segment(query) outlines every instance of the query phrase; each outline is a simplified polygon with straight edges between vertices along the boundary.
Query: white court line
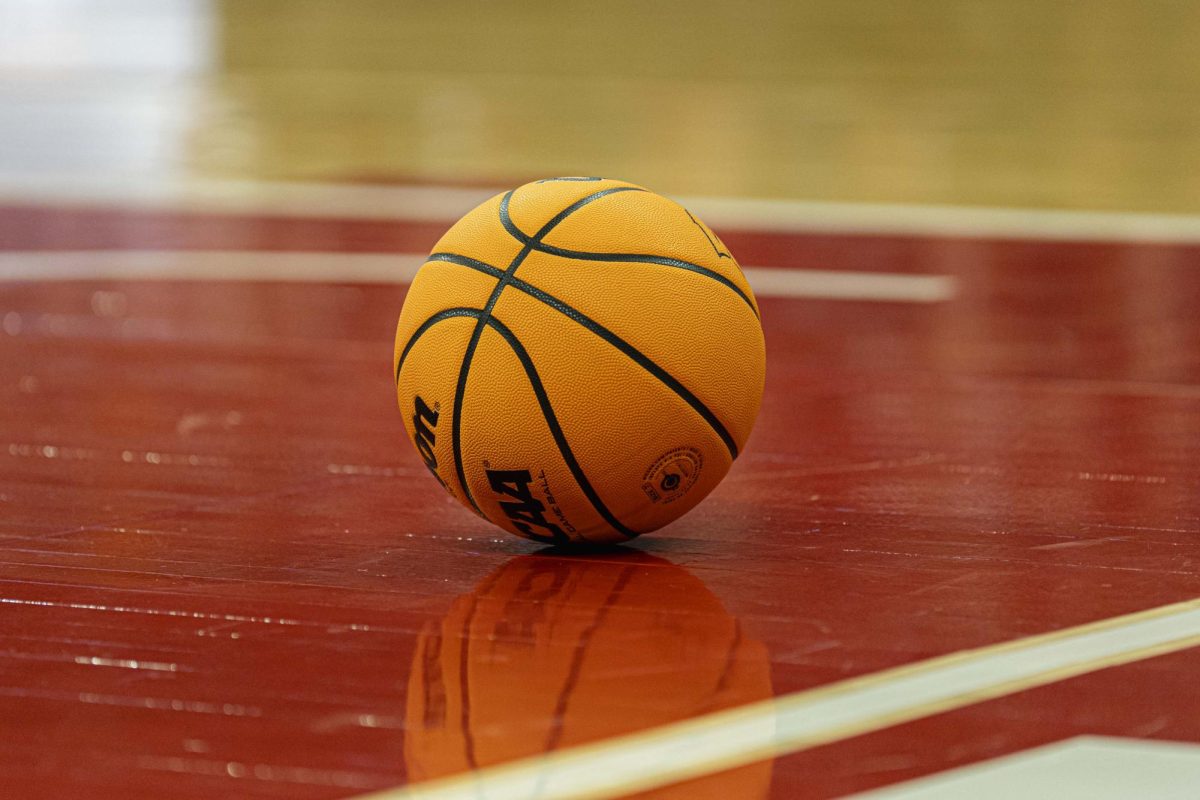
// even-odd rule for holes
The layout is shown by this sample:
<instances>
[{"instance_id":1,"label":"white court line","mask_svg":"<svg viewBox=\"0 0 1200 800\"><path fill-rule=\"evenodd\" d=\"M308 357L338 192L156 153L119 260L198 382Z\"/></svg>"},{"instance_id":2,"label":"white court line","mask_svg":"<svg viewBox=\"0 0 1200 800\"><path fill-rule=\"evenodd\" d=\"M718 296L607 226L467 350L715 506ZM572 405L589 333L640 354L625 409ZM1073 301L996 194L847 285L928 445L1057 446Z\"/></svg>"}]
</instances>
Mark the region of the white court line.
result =
<instances>
[{"instance_id":1,"label":"white court line","mask_svg":"<svg viewBox=\"0 0 1200 800\"><path fill-rule=\"evenodd\" d=\"M951 276L890 273L747 267L743 271L755 294L762 297L799 297L852 300L899 301L932 303L948 300L954 295L955 282Z\"/></svg>"},{"instance_id":2,"label":"white court line","mask_svg":"<svg viewBox=\"0 0 1200 800\"><path fill-rule=\"evenodd\" d=\"M17 176L0 174L0 202L19 204L76 204L97 207L114 207L150 211L181 211L207 213L256 214L296 217L337 218L452 222L480 203L496 194L498 190L433 186L378 186L374 185L202 180L139 180L121 176Z\"/></svg>"},{"instance_id":3,"label":"white court line","mask_svg":"<svg viewBox=\"0 0 1200 800\"><path fill-rule=\"evenodd\" d=\"M389 186L177 179L138 180L129 176L0 174L0 202L23 204L68 204L148 210L366 219L451 222L493 194L496 190L433 186ZM806 233L845 233L1019 239L1200 243L1200 216L1159 214L899 204L883 204L710 197L676 197L714 229Z\"/></svg>"},{"instance_id":4,"label":"white court line","mask_svg":"<svg viewBox=\"0 0 1200 800\"><path fill-rule=\"evenodd\" d=\"M522 760L468 774L363 796L358 800L518 800L538 799L579 800L616 797L705 775L840 740L1102 669L1200 645L1200 599L1055 632L946 656L589 745Z\"/></svg>"},{"instance_id":5,"label":"white court line","mask_svg":"<svg viewBox=\"0 0 1200 800\"><path fill-rule=\"evenodd\" d=\"M1192 743L1146 740L1101 736L1079 736L1070 739L996 758L854 796L846 800L960 800L965 797L975 800L1011 800L1015 798L1053 798L1057 800L1127 800L1131 798L1153 798L1157 800L1195 800L1200 791L1200 746Z\"/></svg>"},{"instance_id":6,"label":"white court line","mask_svg":"<svg viewBox=\"0 0 1200 800\"><path fill-rule=\"evenodd\" d=\"M409 283L425 260L424 255L406 254L225 251L181 251L119 250L115 251L54 251L0 252L0 281L133 280L203 280L398 283ZM955 284L950 276L846 272L776 268L748 267L743 270L757 296L872 301L931 303L951 299Z\"/></svg>"}]
</instances>

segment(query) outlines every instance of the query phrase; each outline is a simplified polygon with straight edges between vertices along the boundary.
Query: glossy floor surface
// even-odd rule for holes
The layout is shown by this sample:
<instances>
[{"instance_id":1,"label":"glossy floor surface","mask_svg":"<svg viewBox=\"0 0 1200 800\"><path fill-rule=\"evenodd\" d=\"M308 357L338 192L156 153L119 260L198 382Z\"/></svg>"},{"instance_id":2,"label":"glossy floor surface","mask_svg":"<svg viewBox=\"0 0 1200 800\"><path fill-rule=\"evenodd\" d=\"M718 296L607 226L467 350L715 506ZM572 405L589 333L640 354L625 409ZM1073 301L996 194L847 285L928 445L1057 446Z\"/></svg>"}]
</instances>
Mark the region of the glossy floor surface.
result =
<instances>
[{"instance_id":1,"label":"glossy floor surface","mask_svg":"<svg viewBox=\"0 0 1200 800\"><path fill-rule=\"evenodd\" d=\"M1200 552L1196 462L1200 451L1200 288L1196 247L743 234L728 230L727 244L751 261L781 248L836 269L866 262L953 275L958 292L941 304L762 298L770 377L758 429L731 475L697 511L628 552L573 559L498 534L443 496L405 440L389 382L388 336L404 292L399 286L233 282L23 280L4 284L2 478L3 782L19 795L339 797L593 740L932 657L1193 598ZM829 797L1084 733L1111 733L1200 742L1192 650L995 701L716 777L714 796ZM116 219L91 224L76 247L104 248ZM155 214L121 215L124 231L156 230ZM72 228L72 213L44 216Z\"/></svg>"},{"instance_id":2,"label":"glossy floor surface","mask_svg":"<svg viewBox=\"0 0 1200 800\"><path fill-rule=\"evenodd\" d=\"M490 528L443 494L405 438L390 373L391 341L409 268L470 202L430 184L493 184L588 168L675 193L1200 212L1195 70L1187 69L1200 24L1190 4L1139 4L929 3L906 19L885 3L766 4L752 14L714 7L700 20L669 4L570 18L527 4L455 12L394 15L383 4L128 2L103 10L86 3L0 3L0 327L0 797L343 798L481 769L480 782L458 797L492 797L489 767L757 703L824 688L899 685L891 669L960 653L984 675L1028 638L1197 599L1200 589L1200 247L1185 221L1140 218L1138 243L1119 235L1129 217L1093 218L1093 234L998 231L986 214L952 235L863 221L822 230L785 205L696 204L754 279L768 345L767 389L758 426L729 476L694 513L623 550L581 557L548 551ZM777 754L682 776L663 763L653 798L835 798L1086 735L1200 744L1199 627L1187 622L1166 645L1127 645L1128 658L1090 654L1087 668L1015 683L995 673L990 692L790 743ZM260 189L254 179L339 180L335 195L311 185ZM427 185L409 209L378 182ZM203 208L180 199L203 184L220 197ZM683 42L657 61L666 30Z\"/></svg>"}]
</instances>

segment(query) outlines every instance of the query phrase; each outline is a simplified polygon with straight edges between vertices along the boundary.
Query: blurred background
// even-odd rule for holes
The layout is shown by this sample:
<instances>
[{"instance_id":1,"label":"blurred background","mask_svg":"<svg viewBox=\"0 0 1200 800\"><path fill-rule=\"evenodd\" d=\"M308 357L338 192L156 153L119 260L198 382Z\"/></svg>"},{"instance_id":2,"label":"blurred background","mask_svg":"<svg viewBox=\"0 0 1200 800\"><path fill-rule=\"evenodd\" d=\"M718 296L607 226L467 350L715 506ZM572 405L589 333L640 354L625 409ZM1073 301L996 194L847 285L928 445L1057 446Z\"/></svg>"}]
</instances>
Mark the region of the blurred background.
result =
<instances>
[{"instance_id":1,"label":"blurred background","mask_svg":"<svg viewBox=\"0 0 1200 800\"><path fill-rule=\"evenodd\" d=\"M821 200L1200 213L1200 4L1183 0L924 0L910 4L879 0L735 3L619 0L601 3L336 0L0 0L0 173L7 175L107 175L139 180L245 179L446 183L499 186L551 174L600 174L628 178L666 194L782 197Z\"/></svg>"}]
</instances>

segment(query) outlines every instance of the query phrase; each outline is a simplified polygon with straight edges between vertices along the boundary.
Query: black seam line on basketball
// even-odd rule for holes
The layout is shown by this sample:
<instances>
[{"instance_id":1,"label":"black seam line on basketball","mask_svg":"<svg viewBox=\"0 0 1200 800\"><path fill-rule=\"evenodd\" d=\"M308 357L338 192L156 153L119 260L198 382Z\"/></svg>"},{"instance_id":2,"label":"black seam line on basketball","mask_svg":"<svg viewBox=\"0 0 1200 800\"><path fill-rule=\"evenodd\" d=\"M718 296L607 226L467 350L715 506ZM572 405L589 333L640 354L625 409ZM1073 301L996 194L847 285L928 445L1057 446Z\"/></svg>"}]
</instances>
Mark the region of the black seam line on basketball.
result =
<instances>
[{"instance_id":1,"label":"black seam line on basketball","mask_svg":"<svg viewBox=\"0 0 1200 800\"><path fill-rule=\"evenodd\" d=\"M504 274L504 270L471 258L448 252L436 252L429 255L425 262L433 261L451 263L469 267L492 277L501 278Z\"/></svg>"},{"instance_id":2,"label":"black seam line on basketball","mask_svg":"<svg viewBox=\"0 0 1200 800\"><path fill-rule=\"evenodd\" d=\"M537 249L543 237L566 218L584 206L602 197L616 193L630 191L644 192L647 190L634 186L613 187L595 192L576 201L562 211L548 222L534 235L530 236L519 229L512 220L508 210L508 206L512 191L506 194L499 205L499 215L503 226L508 233L524 245Z\"/></svg>"},{"instance_id":3,"label":"black seam line on basketball","mask_svg":"<svg viewBox=\"0 0 1200 800\"><path fill-rule=\"evenodd\" d=\"M402 367L410 351L420 337L430 328L437 323L446 319L457 317L468 317L477 319L480 312L478 309L459 307L446 309L431 316L422 323L410 337L402 351L396 367L396 382L398 383Z\"/></svg>"},{"instance_id":4,"label":"black seam line on basketball","mask_svg":"<svg viewBox=\"0 0 1200 800\"><path fill-rule=\"evenodd\" d=\"M737 459L738 449L735 440L712 411L680 382L633 346L611 331L571 306L530 284L515 278L510 282L512 286L553 308L606 341L624 354L664 384L696 411L720 438L729 450L732 459Z\"/></svg>"},{"instance_id":5,"label":"black seam line on basketball","mask_svg":"<svg viewBox=\"0 0 1200 800\"><path fill-rule=\"evenodd\" d=\"M731 458L736 459L739 453L736 442L714 413L681 383L644 354L611 331L568 304L528 283L516 278L511 278L510 285L558 311L615 347L674 392L698 413L720 438L730 452ZM482 262L448 253L436 253L429 259L459 264L490 275L502 274L498 269Z\"/></svg>"},{"instance_id":6,"label":"black seam line on basketball","mask_svg":"<svg viewBox=\"0 0 1200 800\"><path fill-rule=\"evenodd\" d=\"M510 329L494 317L488 317L486 323L505 339L520 362L525 371L548 426L564 461L581 489L597 512L613 528L629 539L635 538L641 534L625 526L611 513L591 485L569 446L546 392L531 358L521 342Z\"/></svg>"},{"instance_id":7,"label":"black seam line on basketball","mask_svg":"<svg viewBox=\"0 0 1200 800\"><path fill-rule=\"evenodd\" d=\"M700 230L713 248L718 257L729 259L731 255L722 251L717 247L716 243L701 223L687 209L683 209L694 225Z\"/></svg>"},{"instance_id":8,"label":"black seam line on basketball","mask_svg":"<svg viewBox=\"0 0 1200 800\"><path fill-rule=\"evenodd\" d=\"M537 243L557 225L584 206L600 198L615 192L632 190L637 187L615 187L594 192L570 204L545 223L530 242L526 242L494 287L476 324L463 356L455 392L451 425L451 443L457 477L465 495L473 508L482 516L483 514L466 481L461 448L461 414L470 367L481 335L499 298L520 265L532 250L533 244ZM508 208L514 189L503 194L499 208L499 214L502 222L508 218Z\"/></svg>"},{"instance_id":9,"label":"black seam line on basketball","mask_svg":"<svg viewBox=\"0 0 1200 800\"><path fill-rule=\"evenodd\" d=\"M533 237L526 236L512 221L508 209L511 192L501 201L500 212L502 224L515 236L525 244L537 246L541 244L543 238L550 233L552 229L581 208L603 197L616 193L632 191L643 192L647 190L634 186L618 186L597 191L577 200L565 208L543 225ZM521 234L517 237L514 231Z\"/></svg>"},{"instance_id":10,"label":"black seam line on basketball","mask_svg":"<svg viewBox=\"0 0 1200 800\"><path fill-rule=\"evenodd\" d=\"M603 262L623 262L652 264L682 269L696 273L712 279L724 285L736 293L746 304L755 316L759 316L758 310L745 292L732 281L719 273L697 264L679 259L642 254L608 253L592 253L584 251L574 251L542 244L538 242L533 249L552 255L581 260Z\"/></svg>"},{"instance_id":11,"label":"black seam line on basketball","mask_svg":"<svg viewBox=\"0 0 1200 800\"><path fill-rule=\"evenodd\" d=\"M631 539L641 534L624 526L611 513L587 480L586 476L571 450L551 405L539 376L528 353L513 332L489 314L485 319L483 310L467 308L453 308L439 312L428 319L411 338L401 358L401 363L419 336L439 321L458 316L474 317L497 331L508 343L524 369L561 455L579 486L602 518L623 535ZM466 484L464 479L461 483L465 490Z\"/></svg>"},{"instance_id":12,"label":"black seam line on basketball","mask_svg":"<svg viewBox=\"0 0 1200 800\"><path fill-rule=\"evenodd\" d=\"M697 264L679 259L642 254L610 253L598 253L583 251L575 251L544 244L541 239L545 232L539 232L538 236L530 237L518 228L507 214L507 203L502 201L500 211L502 224L512 236L534 250L552 255L588 261L646 263L683 269L703 275L724 285L736 293L746 304L758 319L759 313L753 302L734 282L717 272ZM607 192L626 190L646 191L635 187L620 187Z\"/></svg>"},{"instance_id":13,"label":"black seam line on basketball","mask_svg":"<svg viewBox=\"0 0 1200 800\"><path fill-rule=\"evenodd\" d=\"M466 385L474 353L478 345L483 329L509 278L532 249L526 244L513 259L504 273L500 276L479 316L476 317L476 323L463 355L456 384L451 423L451 443L456 475L465 496L473 508L482 516L482 511L467 484L462 456L461 439L461 417ZM502 210L506 208L513 193L512 189L503 195L500 206Z\"/></svg>"}]
</instances>

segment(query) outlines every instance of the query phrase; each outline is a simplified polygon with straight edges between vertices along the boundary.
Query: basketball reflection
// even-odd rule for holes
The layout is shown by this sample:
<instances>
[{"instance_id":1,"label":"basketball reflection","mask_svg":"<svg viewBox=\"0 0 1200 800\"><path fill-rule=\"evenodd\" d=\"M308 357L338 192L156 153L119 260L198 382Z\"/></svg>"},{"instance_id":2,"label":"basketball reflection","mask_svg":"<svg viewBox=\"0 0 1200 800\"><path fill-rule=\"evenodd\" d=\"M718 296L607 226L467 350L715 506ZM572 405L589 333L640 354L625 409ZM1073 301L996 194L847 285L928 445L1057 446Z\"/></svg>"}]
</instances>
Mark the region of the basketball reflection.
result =
<instances>
[{"instance_id":1,"label":"basketball reflection","mask_svg":"<svg viewBox=\"0 0 1200 800\"><path fill-rule=\"evenodd\" d=\"M489 575L471 593L458 598L440 625L429 624L419 638L408 688L405 752L410 782L424 780L615 736L772 696L767 650L760 642L747 638L740 624L700 580L681 567L644 553L629 552L590 558L536 555L516 557ZM761 798L768 793L772 766L768 761L646 794L653 798Z\"/></svg>"}]
</instances>

